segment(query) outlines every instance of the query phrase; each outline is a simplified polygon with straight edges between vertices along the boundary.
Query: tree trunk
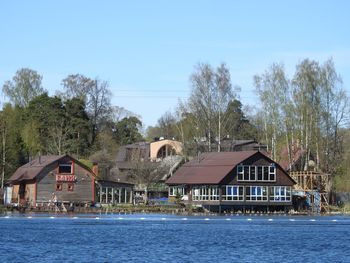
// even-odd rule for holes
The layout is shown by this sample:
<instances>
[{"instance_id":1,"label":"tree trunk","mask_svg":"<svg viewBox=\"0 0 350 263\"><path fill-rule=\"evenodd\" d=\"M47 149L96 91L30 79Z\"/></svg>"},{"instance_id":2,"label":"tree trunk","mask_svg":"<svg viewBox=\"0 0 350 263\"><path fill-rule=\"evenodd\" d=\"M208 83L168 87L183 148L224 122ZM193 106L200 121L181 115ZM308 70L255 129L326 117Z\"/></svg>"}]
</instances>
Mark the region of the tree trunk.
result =
<instances>
[{"instance_id":1,"label":"tree trunk","mask_svg":"<svg viewBox=\"0 0 350 263\"><path fill-rule=\"evenodd\" d=\"M288 162L289 164L288 167L290 171L292 167L291 168L292 164L291 151L291 147L288 134L288 129L287 122L285 122L285 126L286 132L285 131L286 140L287 150L288 158Z\"/></svg>"},{"instance_id":2,"label":"tree trunk","mask_svg":"<svg viewBox=\"0 0 350 263\"><path fill-rule=\"evenodd\" d=\"M208 152L211 152L211 122L209 119L208 124Z\"/></svg>"},{"instance_id":3,"label":"tree trunk","mask_svg":"<svg viewBox=\"0 0 350 263\"><path fill-rule=\"evenodd\" d=\"M219 110L218 123L218 152L222 151L221 150L221 113Z\"/></svg>"},{"instance_id":4,"label":"tree trunk","mask_svg":"<svg viewBox=\"0 0 350 263\"><path fill-rule=\"evenodd\" d=\"M265 138L267 145L267 151L269 151L270 150L268 136L267 127L267 123L265 118L264 123L265 137Z\"/></svg>"},{"instance_id":5,"label":"tree trunk","mask_svg":"<svg viewBox=\"0 0 350 263\"><path fill-rule=\"evenodd\" d=\"M146 185L144 189L145 195L144 199L146 206L148 203L148 188Z\"/></svg>"},{"instance_id":6,"label":"tree trunk","mask_svg":"<svg viewBox=\"0 0 350 263\"><path fill-rule=\"evenodd\" d=\"M3 129L2 138L2 146L3 150L2 157L2 168L1 185L1 189L5 188L4 187L5 168L6 158L6 129L4 125Z\"/></svg>"}]
</instances>

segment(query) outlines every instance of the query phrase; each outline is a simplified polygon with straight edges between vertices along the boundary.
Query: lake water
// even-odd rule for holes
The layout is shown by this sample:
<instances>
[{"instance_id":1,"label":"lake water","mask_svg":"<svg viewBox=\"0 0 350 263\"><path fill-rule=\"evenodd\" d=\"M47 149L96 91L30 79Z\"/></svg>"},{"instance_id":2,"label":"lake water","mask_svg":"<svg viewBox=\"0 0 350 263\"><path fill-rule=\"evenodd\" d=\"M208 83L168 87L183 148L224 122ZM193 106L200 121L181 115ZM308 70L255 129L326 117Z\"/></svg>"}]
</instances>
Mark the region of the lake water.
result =
<instances>
[{"instance_id":1,"label":"lake water","mask_svg":"<svg viewBox=\"0 0 350 263\"><path fill-rule=\"evenodd\" d=\"M350 262L350 217L342 216L321 217L258 216L229 216L193 217L162 215L145 215L141 214L127 215L76 215L69 217L46 215L0 216L0 262L304 262Z\"/></svg>"}]
</instances>

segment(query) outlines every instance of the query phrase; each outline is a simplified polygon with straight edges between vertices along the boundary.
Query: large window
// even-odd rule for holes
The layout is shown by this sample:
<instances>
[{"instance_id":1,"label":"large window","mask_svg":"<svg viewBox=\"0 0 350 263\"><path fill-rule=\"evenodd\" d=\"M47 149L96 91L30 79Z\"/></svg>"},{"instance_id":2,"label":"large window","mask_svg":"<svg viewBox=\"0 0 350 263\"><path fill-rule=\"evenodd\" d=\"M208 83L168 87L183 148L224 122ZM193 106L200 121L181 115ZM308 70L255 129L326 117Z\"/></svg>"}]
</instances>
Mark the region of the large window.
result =
<instances>
[{"instance_id":1,"label":"large window","mask_svg":"<svg viewBox=\"0 0 350 263\"><path fill-rule=\"evenodd\" d=\"M276 168L274 165L268 166L254 166L244 165L241 165L237 166L237 175L238 181L276 181Z\"/></svg>"},{"instance_id":2,"label":"large window","mask_svg":"<svg viewBox=\"0 0 350 263\"><path fill-rule=\"evenodd\" d=\"M242 186L234 186L226 185L228 186L224 186L222 190L222 200L227 201L243 201L244 193L244 187Z\"/></svg>"},{"instance_id":3,"label":"large window","mask_svg":"<svg viewBox=\"0 0 350 263\"><path fill-rule=\"evenodd\" d=\"M267 187L265 186L247 186L246 189L246 201L267 201L268 199L268 194Z\"/></svg>"},{"instance_id":4,"label":"large window","mask_svg":"<svg viewBox=\"0 0 350 263\"><path fill-rule=\"evenodd\" d=\"M182 195L181 196L185 195L185 188L182 186L173 186L169 187L169 196L176 196L178 194Z\"/></svg>"},{"instance_id":5,"label":"large window","mask_svg":"<svg viewBox=\"0 0 350 263\"><path fill-rule=\"evenodd\" d=\"M219 188L216 186L202 186L200 187L194 187L193 190L192 199L195 201L215 201L219 200Z\"/></svg>"},{"instance_id":6,"label":"large window","mask_svg":"<svg viewBox=\"0 0 350 263\"><path fill-rule=\"evenodd\" d=\"M291 200L291 187L285 186L273 186L275 187L270 187L270 201L277 202L290 202Z\"/></svg>"}]
</instances>

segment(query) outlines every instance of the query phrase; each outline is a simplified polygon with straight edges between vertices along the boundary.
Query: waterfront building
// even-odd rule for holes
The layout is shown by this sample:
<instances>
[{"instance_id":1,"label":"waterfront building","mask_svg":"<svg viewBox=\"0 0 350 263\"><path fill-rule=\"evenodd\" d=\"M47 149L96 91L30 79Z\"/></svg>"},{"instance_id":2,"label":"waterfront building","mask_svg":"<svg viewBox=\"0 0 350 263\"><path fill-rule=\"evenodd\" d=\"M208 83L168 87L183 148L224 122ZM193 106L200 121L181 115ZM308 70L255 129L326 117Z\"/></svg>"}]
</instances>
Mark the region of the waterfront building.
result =
<instances>
[{"instance_id":1,"label":"waterfront building","mask_svg":"<svg viewBox=\"0 0 350 263\"><path fill-rule=\"evenodd\" d=\"M99 179L96 183L96 202L103 204L108 204L113 205L118 204L133 203L133 190L134 184L129 181L126 177L120 174L115 174L111 171L105 179Z\"/></svg>"},{"instance_id":2,"label":"waterfront building","mask_svg":"<svg viewBox=\"0 0 350 263\"><path fill-rule=\"evenodd\" d=\"M258 211L287 210L292 207L292 188L295 182L280 165L269 158L265 153L258 151L240 151L236 152L214 152L202 154L180 167L166 182L169 186L169 199L174 200L180 196L183 203L199 206L213 210L222 210Z\"/></svg>"},{"instance_id":3,"label":"waterfront building","mask_svg":"<svg viewBox=\"0 0 350 263\"><path fill-rule=\"evenodd\" d=\"M10 177L9 182L12 187L12 203L16 203L25 206L32 206L43 205L54 202L94 203L95 199L95 178L96 176L92 170L82 163L69 155L48 155L46 156L40 156L17 169L14 174Z\"/></svg>"},{"instance_id":4,"label":"waterfront building","mask_svg":"<svg viewBox=\"0 0 350 263\"><path fill-rule=\"evenodd\" d=\"M100 179L98 176L98 165L95 163L92 169L69 155L48 155L46 156L41 156L18 168L14 174L10 177L8 190L11 194L11 200L7 203L17 204L21 206L44 206L56 204L92 204L96 202L103 204L132 203L132 194L133 184L126 182L120 178L111 177Z\"/></svg>"}]
</instances>

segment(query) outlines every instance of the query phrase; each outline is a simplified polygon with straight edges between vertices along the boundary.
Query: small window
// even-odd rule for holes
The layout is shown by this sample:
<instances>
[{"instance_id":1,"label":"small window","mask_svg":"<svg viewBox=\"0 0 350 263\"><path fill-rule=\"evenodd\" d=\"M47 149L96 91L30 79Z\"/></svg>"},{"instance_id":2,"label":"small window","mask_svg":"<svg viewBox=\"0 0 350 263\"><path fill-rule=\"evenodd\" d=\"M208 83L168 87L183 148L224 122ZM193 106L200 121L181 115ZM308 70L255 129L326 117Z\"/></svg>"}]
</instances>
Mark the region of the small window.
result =
<instances>
[{"instance_id":1,"label":"small window","mask_svg":"<svg viewBox=\"0 0 350 263\"><path fill-rule=\"evenodd\" d=\"M58 173L61 174L72 174L72 165L71 163L69 164L59 164L59 168Z\"/></svg>"},{"instance_id":2,"label":"small window","mask_svg":"<svg viewBox=\"0 0 350 263\"><path fill-rule=\"evenodd\" d=\"M67 189L69 191L74 191L74 184L70 183L69 182Z\"/></svg>"},{"instance_id":3,"label":"small window","mask_svg":"<svg viewBox=\"0 0 350 263\"><path fill-rule=\"evenodd\" d=\"M244 166L240 165L237 167L238 181L243 181L243 167Z\"/></svg>"},{"instance_id":4,"label":"small window","mask_svg":"<svg viewBox=\"0 0 350 263\"><path fill-rule=\"evenodd\" d=\"M263 169L263 180L265 181L269 181L269 167L268 166L264 166Z\"/></svg>"},{"instance_id":5,"label":"small window","mask_svg":"<svg viewBox=\"0 0 350 263\"><path fill-rule=\"evenodd\" d=\"M249 166L244 166L244 179L245 181L249 181Z\"/></svg>"},{"instance_id":6,"label":"small window","mask_svg":"<svg viewBox=\"0 0 350 263\"><path fill-rule=\"evenodd\" d=\"M263 167L259 166L257 167L258 173L258 174L257 178L258 176L257 180L259 181L262 181L263 179Z\"/></svg>"},{"instance_id":7,"label":"small window","mask_svg":"<svg viewBox=\"0 0 350 263\"><path fill-rule=\"evenodd\" d=\"M250 166L250 181L255 181L256 179L256 167L254 166Z\"/></svg>"},{"instance_id":8,"label":"small window","mask_svg":"<svg viewBox=\"0 0 350 263\"><path fill-rule=\"evenodd\" d=\"M56 191L62 191L62 183L56 183Z\"/></svg>"}]
</instances>

